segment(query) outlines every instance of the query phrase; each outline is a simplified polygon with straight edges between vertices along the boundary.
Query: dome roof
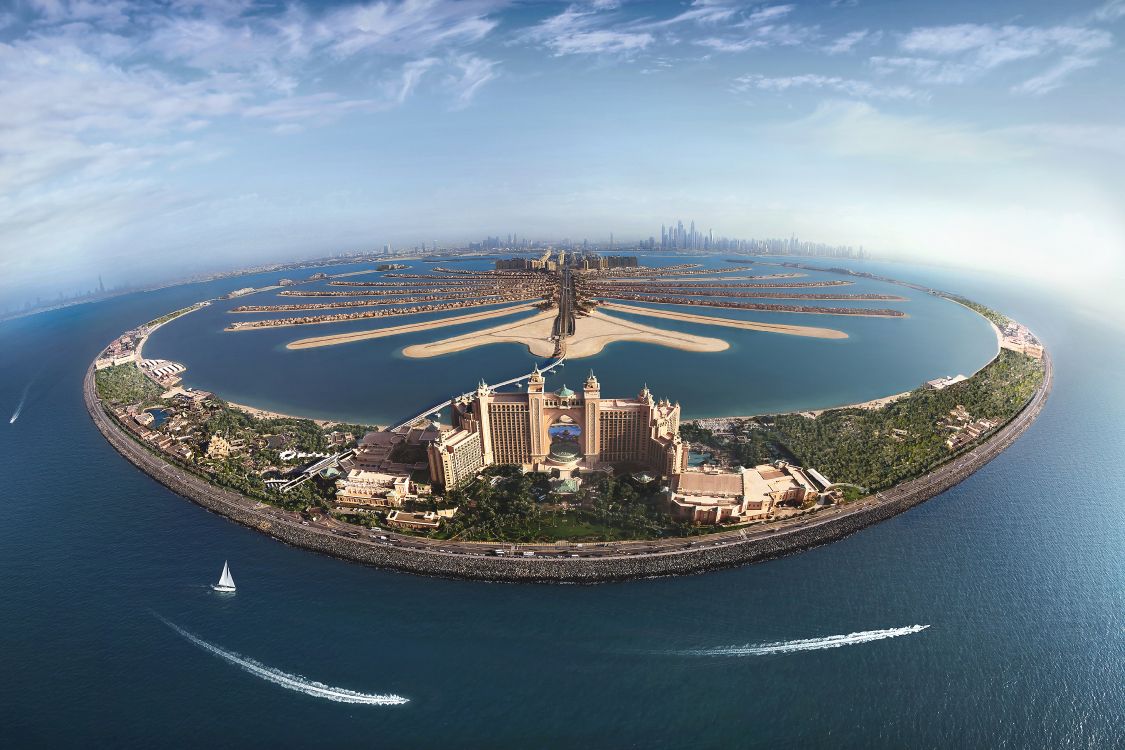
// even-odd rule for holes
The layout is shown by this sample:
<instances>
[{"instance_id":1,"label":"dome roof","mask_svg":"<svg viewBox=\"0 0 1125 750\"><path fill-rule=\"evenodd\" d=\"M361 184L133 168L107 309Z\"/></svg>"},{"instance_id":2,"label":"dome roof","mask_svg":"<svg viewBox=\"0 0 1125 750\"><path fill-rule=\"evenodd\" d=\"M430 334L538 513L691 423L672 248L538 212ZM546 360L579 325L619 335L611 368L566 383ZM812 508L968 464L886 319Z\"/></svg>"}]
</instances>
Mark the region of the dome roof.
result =
<instances>
[{"instance_id":1,"label":"dome roof","mask_svg":"<svg viewBox=\"0 0 1125 750\"><path fill-rule=\"evenodd\" d=\"M570 389L565 385L557 392L557 395L563 398L569 398L575 396L574 392Z\"/></svg>"}]
</instances>

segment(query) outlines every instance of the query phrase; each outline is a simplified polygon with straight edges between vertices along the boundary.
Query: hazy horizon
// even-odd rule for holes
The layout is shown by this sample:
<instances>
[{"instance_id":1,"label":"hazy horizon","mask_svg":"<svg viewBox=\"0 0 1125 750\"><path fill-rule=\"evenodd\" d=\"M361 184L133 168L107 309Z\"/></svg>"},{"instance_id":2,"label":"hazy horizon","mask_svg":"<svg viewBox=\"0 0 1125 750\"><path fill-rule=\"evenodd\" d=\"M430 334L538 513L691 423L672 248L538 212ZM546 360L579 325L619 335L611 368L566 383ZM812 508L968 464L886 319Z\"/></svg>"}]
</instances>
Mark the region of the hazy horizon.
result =
<instances>
[{"instance_id":1,"label":"hazy horizon","mask_svg":"<svg viewBox=\"0 0 1125 750\"><path fill-rule=\"evenodd\" d=\"M1125 114L1120 87L1125 0L1086 3L1008 2L892 3L858 0L783 3L598 1L571 3L426 0L270 4L239 0L22 0L0 7L0 308L95 286L152 283L208 271L394 246L467 243L489 235L630 241L659 234L660 223L694 219L701 230L739 238L788 237L863 247L881 259L916 259L1108 289L1124 273Z\"/></svg>"}]
</instances>

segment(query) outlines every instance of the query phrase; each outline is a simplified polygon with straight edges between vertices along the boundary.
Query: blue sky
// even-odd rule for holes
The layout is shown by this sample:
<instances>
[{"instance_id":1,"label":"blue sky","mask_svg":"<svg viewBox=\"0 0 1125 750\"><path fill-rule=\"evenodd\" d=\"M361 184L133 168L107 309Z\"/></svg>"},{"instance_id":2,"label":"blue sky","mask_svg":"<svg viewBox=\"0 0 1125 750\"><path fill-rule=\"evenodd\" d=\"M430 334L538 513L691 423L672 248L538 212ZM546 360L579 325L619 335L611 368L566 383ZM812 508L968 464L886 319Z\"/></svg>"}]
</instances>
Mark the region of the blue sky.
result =
<instances>
[{"instance_id":1,"label":"blue sky","mask_svg":"<svg viewBox=\"0 0 1125 750\"><path fill-rule=\"evenodd\" d=\"M859 245L885 256L920 257L1042 275L1081 275L1048 259L1082 257L1100 282L1125 276L1125 105L1123 101L1125 2L903 2L848 0L762 4L720 1L567 3L424 0L319 3L234 0L21 0L0 4L0 293L4 303L91 285L99 272L111 286L252 263L435 240L445 244L509 231L541 238L636 238L658 233L661 221L692 218L719 234L746 237L788 236Z\"/></svg>"}]
</instances>

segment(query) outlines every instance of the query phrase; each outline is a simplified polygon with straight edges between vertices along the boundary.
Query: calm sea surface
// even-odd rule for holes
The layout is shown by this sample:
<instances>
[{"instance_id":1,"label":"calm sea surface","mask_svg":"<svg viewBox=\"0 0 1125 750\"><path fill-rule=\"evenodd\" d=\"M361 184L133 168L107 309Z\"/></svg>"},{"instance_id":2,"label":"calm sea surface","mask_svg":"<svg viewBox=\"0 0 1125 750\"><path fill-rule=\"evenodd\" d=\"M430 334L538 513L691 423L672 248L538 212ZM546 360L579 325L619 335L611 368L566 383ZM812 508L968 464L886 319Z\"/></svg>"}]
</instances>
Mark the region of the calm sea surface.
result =
<instances>
[{"instance_id":1,"label":"calm sea surface","mask_svg":"<svg viewBox=\"0 0 1125 750\"><path fill-rule=\"evenodd\" d=\"M747 299L741 301L821 306L895 308L908 314L905 318L853 317L674 306L692 314L840 329L850 336L843 340L816 339L709 326L615 312L609 314L653 326L724 339L732 345L725 352L702 354L631 342L612 343L597 356L572 360L548 379L548 388L579 387L592 367L608 396L630 396L646 382L656 396L680 401L687 417L755 414L853 403L910 389L935 376L974 372L996 353L995 336L983 318L952 302L896 285L858 279L849 286L796 289L795 293L879 293L906 297L905 302ZM154 333L144 350L145 356L179 360L188 366L185 383L222 394L233 401L305 416L383 424L400 421L433 404L475 387L480 378L495 383L529 371L537 361L521 344L498 344L436 358L412 359L400 354L403 348L501 324L504 318L324 348L288 350L285 344L301 338L459 316L485 308L342 323L230 332L223 330L231 321L290 316L295 313L233 314L229 310L240 305L309 302L315 298L280 297L271 291L216 303L173 322ZM725 276L766 275L792 271L769 265L756 265L752 271ZM840 275L805 271L806 277L778 282L840 280ZM247 286L277 283L278 273L238 282ZM721 258L692 259L709 267L731 267ZM434 264L415 261L408 273L430 273ZM657 257L645 261L656 266L682 262L683 258ZM491 262L457 263L457 269L491 268ZM349 278L353 281L379 281L382 273ZM344 289L319 282L300 289ZM338 272L372 267L368 265L342 267ZM530 315L520 311L509 321Z\"/></svg>"},{"instance_id":2,"label":"calm sea surface","mask_svg":"<svg viewBox=\"0 0 1125 750\"><path fill-rule=\"evenodd\" d=\"M1121 747L1125 692L1125 336L1118 324L1040 289L1004 286L981 276L918 267L867 264L870 270L958 291L1011 314L1035 328L1056 357L1056 388L1042 417L1012 448L960 486L912 511L830 546L775 562L699 576L587 587L485 584L429 579L356 566L294 549L216 517L162 488L115 453L88 420L79 391L87 363L116 333L175 308L243 286L275 282L278 274L172 288L0 323L0 415L18 420L0 420L1 565L7 573L0 609L0 742L10 747L43 746L676 747ZM592 364L608 394L632 393L639 377L694 416L824 406L904 391L927 377L976 369L992 354L987 325L943 301L908 292L907 321L737 313L738 317L842 328L853 336L845 342L803 340L643 319L732 341L729 352L691 357L660 348L621 344L564 368L573 387ZM394 353L405 344L463 332L453 327L422 337L302 352L284 350L286 341L347 326L223 334L227 308L216 306L172 324L153 338L145 354L184 360L188 382L246 402L310 415L387 421L485 379L508 377L533 362L518 346L499 346L433 360L406 360ZM336 688L409 698L403 706L343 704L301 693L314 680ZM240 589L226 599L209 591L227 558ZM185 639L158 616L230 654L224 658ZM874 633L915 625L929 628L889 639ZM267 671L250 672L234 659L252 659ZM857 634L835 649L826 637Z\"/></svg>"}]
</instances>

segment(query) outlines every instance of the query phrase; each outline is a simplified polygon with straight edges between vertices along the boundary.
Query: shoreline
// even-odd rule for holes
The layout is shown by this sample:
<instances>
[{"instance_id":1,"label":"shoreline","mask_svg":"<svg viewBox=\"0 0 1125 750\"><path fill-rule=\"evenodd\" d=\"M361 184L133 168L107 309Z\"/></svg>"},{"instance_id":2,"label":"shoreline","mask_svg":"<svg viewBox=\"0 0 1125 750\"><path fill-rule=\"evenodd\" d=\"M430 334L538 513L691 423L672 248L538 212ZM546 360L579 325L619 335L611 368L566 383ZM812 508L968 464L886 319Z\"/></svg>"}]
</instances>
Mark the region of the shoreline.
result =
<instances>
[{"instance_id":1,"label":"shoreline","mask_svg":"<svg viewBox=\"0 0 1125 750\"><path fill-rule=\"evenodd\" d=\"M533 310L536 306L532 304L521 304L515 306L458 316L389 327L299 339L288 343L285 348L292 350L331 346L407 333L423 331L448 326L474 322L496 317Z\"/></svg>"},{"instance_id":2,"label":"shoreline","mask_svg":"<svg viewBox=\"0 0 1125 750\"><path fill-rule=\"evenodd\" d=\"M678 311L639 307L613 302L603 302L598 307L625 313L724 327L817 338L834 339L845 339L849 337L847 333L834 329L788 324L775 324L729 318L708 316Z\"/></svg>"},{"instance_id":3,"label":"shoreline","mask_svg":"<svg viewBox=\"0 0 1125 750\"><path fill-rule=\"evenodd\" d=\"M607 315L595 311L577 320L575 334L567 339L567 359L576 359L597 355L609 344L624 341L642 342L684 351L705 353L723 351L730 347L725 340L654 328ZM526 346L531 354L538 357L552 357L556 346L551 336L555 313L548 311L530 318L429 343L409 346L403 350L404 356L415 358L429 358L499 343L514 343Z\"/></svg>"},{"instance_id":4,"label":"shoreline","mask_svg":"<svg viewBox=\"0 0 1125 750\"><path fill-rule=\"evenodd\" d=\"M421 304L420 308L428 306L432 309L406 308L397 308L386 310L372 310L348 313L328 313L295 317L233 322L224 328L224 332L240 332L314 325L333 324L424 314L451 312L487 306L515 303L525 304L540 297L525 297L514 299L477 301L473 300L466 304L458 303L440 303L436 305Z\"/></svg>"},{"instance_id":5,"label":"shoreline","mask_svg":"<svg viewBox=\"0 0 1125 750\"><path fill-rule=\"evenodd\" d=\"M337 421L310 418L268 410L224 400L224 403L231 408L259 419L291 419L311 421L323 428L329 427L341 423Z\"/></svg>"},{"instance_id":6,"label":"shoreline","mask_svg":"<svg viewBox=\"0 0 1125 750\"><path fill-rule=\"evenodd\" d=\"M297 547L372 566L430 576L502 582L597 583L660 576L693 574L773 559L830 543L902 512L952 488L1000 454L1031 426L1043 409L1053 385L1053 366L1048 353L1043 354L1044 376L1038 388L1017 414L972 449L955 455L930 472L858 501L760 527L744 527L700 536L688 541L681 539L615 542L595 546L607 553L580 557L488 557L486 551L501 545L495 542L449 544L448 540L435 540L383 531L367 539L344 536L345 524L327 522L323 527L301 525L299 515L264 504L211 483L157 455L132 438L103 408L95 392L93 364L88 368L83 383L83 398L88 412L100 432L121 455L159 483L212 512ZM570 544L502 544L506 548L553 553L576 549ZM446 552L453 546L475 552Z\"/></svg>"}]
</instances>

